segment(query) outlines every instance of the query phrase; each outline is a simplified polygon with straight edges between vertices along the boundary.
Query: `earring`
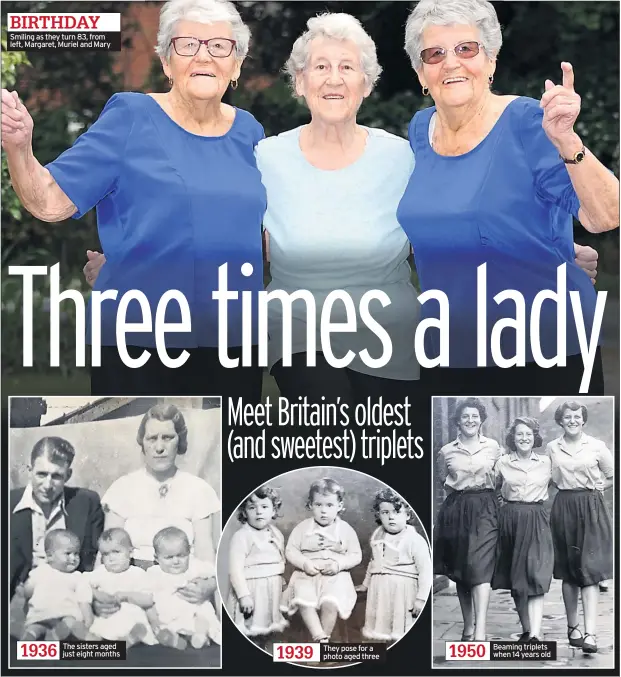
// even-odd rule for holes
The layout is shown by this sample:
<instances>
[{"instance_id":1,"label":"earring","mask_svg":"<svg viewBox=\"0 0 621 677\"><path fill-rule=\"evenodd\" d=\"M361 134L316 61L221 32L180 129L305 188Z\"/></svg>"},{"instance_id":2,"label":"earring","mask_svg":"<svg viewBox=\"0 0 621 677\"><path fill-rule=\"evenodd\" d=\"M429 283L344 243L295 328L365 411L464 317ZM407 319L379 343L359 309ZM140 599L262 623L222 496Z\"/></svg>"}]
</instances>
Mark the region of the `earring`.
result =
<instances>
[{"instance_id":1,"label":"earring","mask_svg":"<svg viewBox=\"0 0 621 677\"><path fill-rule=\"evenodd\" d=\"M236 79L232 80L231 80L230 84L232 89L235 90L237 89L238 85L238 80Z\"/></svg>"},{"instance_id":2,"label":"earring","mask_svg":"<svg viewBox=\"0 0 621 677\"><path fill-rule=\"evenodd\" d=\"M169 84L172 88L173 84L173 78L171 77L168 78Z\"/></svg>"},{"instance_id":3,"label":"earring","mask_svg":"<svg viewBox=\"0 0 621 677\"><path fill-rule=\"evenodd\" d=\"M488 79L490 86L492 85L493 81L493 75L489 75L488 78Z\"/></svg>"},{"instance_id":4,"label":"earring","mask_svg":"<svg viewBox=\"0 0 621 677\"><path fill-rule=\"evenodd\" d=\"M429 94L429 90L428 87L424 86L423 85L422 90L423 96L427 96Z\"/></svg>"}]
</instances>

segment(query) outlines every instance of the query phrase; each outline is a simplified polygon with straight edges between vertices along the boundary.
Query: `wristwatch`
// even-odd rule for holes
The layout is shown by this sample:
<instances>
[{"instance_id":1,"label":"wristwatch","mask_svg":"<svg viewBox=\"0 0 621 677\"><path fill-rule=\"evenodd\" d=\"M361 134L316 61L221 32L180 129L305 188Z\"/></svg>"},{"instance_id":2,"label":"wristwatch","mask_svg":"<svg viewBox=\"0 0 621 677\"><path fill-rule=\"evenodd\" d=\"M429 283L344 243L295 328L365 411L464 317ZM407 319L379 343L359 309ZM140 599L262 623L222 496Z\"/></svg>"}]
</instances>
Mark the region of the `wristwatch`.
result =
<instances>
[{"instance_id":1,"label":"wristwatch","mask_svg":"<svg viewBox=\"0 0 621 677\"><path fill-rule=\"evenodd\" d=\"M579 164L585 159L586 153L586 149L584 144L581 149L574 154L572 158L566 158L561 155L561 158L565 164Z\"/></svg>"}]
</instances>

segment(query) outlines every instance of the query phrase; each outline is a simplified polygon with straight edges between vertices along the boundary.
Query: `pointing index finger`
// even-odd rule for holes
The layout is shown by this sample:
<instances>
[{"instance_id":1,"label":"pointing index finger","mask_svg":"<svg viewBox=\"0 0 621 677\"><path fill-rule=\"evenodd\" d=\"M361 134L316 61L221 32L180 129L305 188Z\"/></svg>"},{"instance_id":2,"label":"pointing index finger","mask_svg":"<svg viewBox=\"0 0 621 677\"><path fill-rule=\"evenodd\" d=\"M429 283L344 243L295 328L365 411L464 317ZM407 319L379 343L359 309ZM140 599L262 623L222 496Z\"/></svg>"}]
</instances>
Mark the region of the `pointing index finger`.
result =
<instances>
[{"instance_id":1,"label":"pointing index finger","mask_svg":"<svg viewBox=\"0 0 621 677\"><path fill-rule=\"evenodd\" d=\"M573 91L574 87L574 73L572 65L568 62L562 62L561 66L563 74L563 87L564 87Z\"/></svg>"}]
</instances>

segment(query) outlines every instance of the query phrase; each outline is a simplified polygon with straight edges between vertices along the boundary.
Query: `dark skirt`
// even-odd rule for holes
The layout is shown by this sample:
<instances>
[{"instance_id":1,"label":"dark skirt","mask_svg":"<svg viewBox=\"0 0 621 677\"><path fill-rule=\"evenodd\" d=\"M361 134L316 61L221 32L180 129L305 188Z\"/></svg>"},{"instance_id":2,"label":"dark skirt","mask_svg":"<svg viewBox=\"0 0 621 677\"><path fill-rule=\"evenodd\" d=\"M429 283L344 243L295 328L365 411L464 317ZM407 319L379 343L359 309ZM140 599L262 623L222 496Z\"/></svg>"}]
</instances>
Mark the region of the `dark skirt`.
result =
<instances>
[{"instance_id":1,"label":"dark skirt","mask_svg":"<svg viewBox=\"0 0 621 677\"><path fill-rule=\"evenodd\" d=\"M601 492L584 489L576 490L560 490L555 497L551 512L551 524L555 556L554 577L581 587L593 585L613 577L613 535L610 516Z\"/></svg>"},{"instance_id":2,"label":"dark skirt","mask_svg":"<svg viewBox=\"0 0 621 677\"><path fill-rule=\"evenodd\" d=\"M494 570L498 530L498 504L495 493L491 490L451 492L440 508L434 533L434 573L447 576L452 580L468 587L491 582Z\"/></svg>"},{"instance_id":3,"label":"dark skirt","mask_svg":"<svg viewBox=\"0 0 621 677\"><path fill-rule=\"evenodd\" d=\"M554 566L554 552L549 517L542 503L507 502L500 510L496 567L492 581L492 589L510 589L513 596L537 596L549 592Z\"/></svg>"}]
</instances>

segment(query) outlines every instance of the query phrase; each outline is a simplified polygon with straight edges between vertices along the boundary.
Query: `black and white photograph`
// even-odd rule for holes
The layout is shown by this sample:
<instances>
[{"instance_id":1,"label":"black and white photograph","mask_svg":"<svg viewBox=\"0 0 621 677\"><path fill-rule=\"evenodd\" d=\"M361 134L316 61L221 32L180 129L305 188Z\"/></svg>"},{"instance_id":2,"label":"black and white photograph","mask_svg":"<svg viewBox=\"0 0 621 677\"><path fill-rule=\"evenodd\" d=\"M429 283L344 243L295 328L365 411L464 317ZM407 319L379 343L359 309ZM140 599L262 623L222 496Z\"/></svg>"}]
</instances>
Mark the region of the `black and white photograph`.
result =
<instances>
[{"instance_id":1,"label":"black and white photograph","mask_svg":"<svg viewBox=\"0 0 621 677\"><path fill-rule=\"evenodd\" d=\"M271 654L274 643L287 642L343 643L380 642L394 644L413 628L425 607L432 583L432 567L429 541L423 526L410 504L383 482L359 471L333 467L311 467L288 472L265 483L243 499L225 526L218 553L218 585L227 613L240 632L260 648Z\"/></svg>"},{"instance_id":2,"label":"black and white photograph","mask_svg":"<svg viewBox=\"0 0 621 677\"><path fill-rule=\"evenodd\" d=\"M11 663L15 660L16 641L59 640L122 641L128 650L124 666L221 668L221 607L216 584L215 555L221 531L221 398L161 397L15 397L10 399L9 459L10 463L10 607ZM68 667L107 665L102 662L66 661Z\"/></svg>"},{"instance_id":3,"label":"black and white photograph","mask_svg":"<svg viewBox=\"0 0 621 677\"><path fill-rule=\"evenodd\" d=\"M613 569L614 535L614 397L474 397L461 398L433 397L434 502L433 557L433 667L542 668L614 668L614 592ZM446 659L445 642L494 640L531 644L556 641L556 660L458 663Z\"/></svg>"}]
</instances>

